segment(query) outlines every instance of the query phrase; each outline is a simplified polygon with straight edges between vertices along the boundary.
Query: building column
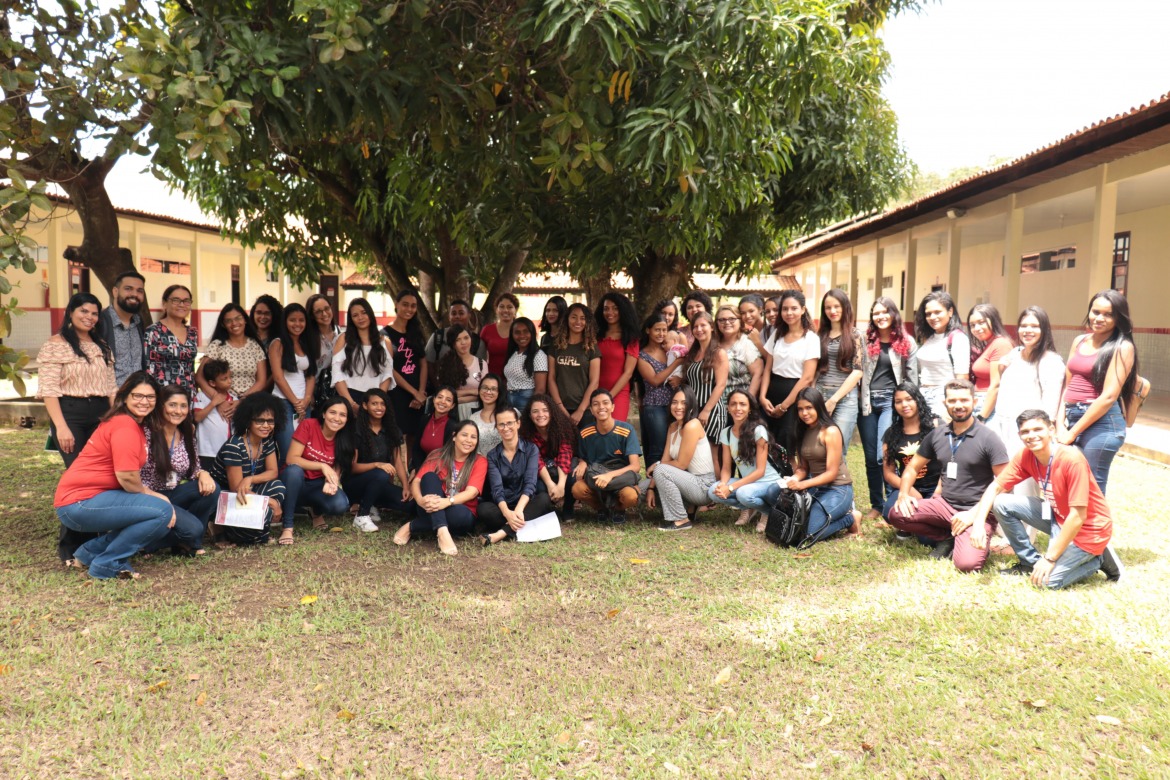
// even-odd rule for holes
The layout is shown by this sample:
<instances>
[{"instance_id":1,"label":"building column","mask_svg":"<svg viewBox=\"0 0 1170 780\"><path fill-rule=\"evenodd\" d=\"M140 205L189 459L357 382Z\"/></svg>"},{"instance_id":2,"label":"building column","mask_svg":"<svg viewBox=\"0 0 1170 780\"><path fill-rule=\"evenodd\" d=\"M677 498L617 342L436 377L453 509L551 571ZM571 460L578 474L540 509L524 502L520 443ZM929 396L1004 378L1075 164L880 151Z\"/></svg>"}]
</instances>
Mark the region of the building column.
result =
<instances>
[{"instance_id":1,"label":"building column","mask_svg":"<svg viewBox=\"0 0 1170 780\"><path fill-rule=\"evenodd\" d=\"M955 302L956 306L961 308L959 301L959 292L961 249L961 230L955 219L949 227L948 236L949 265L947 291Z\"/></svg>"},{"instance_id":2,"label":"building column","mask_svg":"<svg viewBox=\"0 0 1170 780\"><path fill-rule=\"evenodd\" d=\"M1086 299L1097 292L1111 287L1113 246L1116 226L1118 184L1108 180L1108 164L1102 164L1098 169L1098 177L1094 193L1094 213L1089 250L1089 264L1088 287L1084 295Z\"/></svg>"},{"instance_id":3,"label":"building column","mask_svg":"<svg viewBox=\"0 0 1170 780\"><path fill-rule=\"evenodd\" d=\"M280 300L283 305L291 302L292 291L289 282L288 276L283 268L278 271L278 278L280 293Z\"/></svg>"},{"instance_id":4,"label":"building column","mask_svg":"<svg viewBox=\"0 0 1170 780\"><path fill-rule=\"evenodd\" d=\"M838 264L834 255L830 255L830 288L839 288L838 269L837 271Z\"/></svg>"},{"instance_id":5,"label":"building column","mask_svg":"<svg viewBox=\"0 0 1170 780\"><path fill-rule=\"evenodd\" d=\"M918 240L912 237L912 233L907 233L907 247L906 276L900 308L902 309L904 320L906 316L906 311L908 307L912 308L917 306L916 294L917 274L917 258Z\"/></svg>"},{"instance_id":6,"label":"building column","mask_svg":"<svg viewBox=\"0 0 1170 780\"><path fill-rule=\"evenodd\" d=\"M884 276L884 249L875 240L875 269L874 298L875 300L883 295L882 280Z\"/></svg>"},{"instance_id":7,"label":"building column","mask_svg":"<svg viewBox=\"0 0 1170 780\"><path fill-rule=\"evenodd\" d=\"M203 276L201 265L201 250L199 242L199 234L195 231L190 232L189 256L192 302L193 300L189 324L194 324L198 330L200 338L205 342L211 334L203 329L203 321L202 312L204 307Z\"/></svg>"},{"instance_id":8,"label":"building column","mask_svg":"<svg viewBox=\"0 0 1170 780\"><path fill-rule=\"evenodd\" d=\"M850 270L849 293L851 303L854 311L858 311L859 301L859 257L853 249L851 249L850 260Z\"/></svg>"},{"instance_id":9,"label":"building column","mask_svg":"<svg viewBox=\"0 0 1170 780\"><path fill-rule=\"evenodd\" d=\"M248 249L241 247L239 253L238 263L240 269L239 274L240 296L241 305L247 310L250 310L250 305L253 300L250 287L249 276L249 272L250 264L248 256Z\"/></svg>"},{"instance_id":10,"label":"building column","mask_svg":"<svg viewBox=\"0 0 1170 780\"><path fill-rule=\"evenodd\" d=\"M1004 300L1000 310L1006 324L1010 324L1016 317L1020 309L1019 293L1020 287L1020 259L1022 252L1022 247L1024 220L1024 210L1017 207L1017 194L1009 196L1007 222L1004 245L1003 273L1004 277Z\"/></svg>"},{"instance_id":11,"label":"building column","mask_svg":"<svg viewBox=\"0 0 1170 780\"><path fill-rule=\"evenodd\" d=\"M71 294L69 263L64 257L66 246L62 230L63 220L56 212L50 221L47 240L49 297L50 323L50 333L44 335L46 339L58 330L63 321L64 312ZM56 210L65 208L58 206Z\"/></svg>"}]
</instances>

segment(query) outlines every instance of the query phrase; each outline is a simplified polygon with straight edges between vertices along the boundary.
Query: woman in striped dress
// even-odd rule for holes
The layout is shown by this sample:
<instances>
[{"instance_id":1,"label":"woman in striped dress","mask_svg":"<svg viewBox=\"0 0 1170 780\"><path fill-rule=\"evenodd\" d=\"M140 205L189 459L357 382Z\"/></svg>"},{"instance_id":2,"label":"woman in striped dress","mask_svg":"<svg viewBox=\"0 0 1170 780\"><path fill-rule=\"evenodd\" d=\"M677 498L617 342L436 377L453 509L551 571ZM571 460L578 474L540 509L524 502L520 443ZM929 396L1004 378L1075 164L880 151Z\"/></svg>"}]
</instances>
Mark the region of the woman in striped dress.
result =
<instances>
[{"instance_id":1,"label":"woman in striped dress","mask_svg":"<svg viewBox=\"0 0 1170 780\"><path fill-rule=\"evenodd\" d=\"M729 367L727 355L714 338L714 320L706 311L697 313L692 321L693 342L685 360L685 374L687 386L691 388L700 407L698 418L703 425L709 439L716 439L727 424L727 410L723 398L728 379Z\"/></svg>"}]
</instances>

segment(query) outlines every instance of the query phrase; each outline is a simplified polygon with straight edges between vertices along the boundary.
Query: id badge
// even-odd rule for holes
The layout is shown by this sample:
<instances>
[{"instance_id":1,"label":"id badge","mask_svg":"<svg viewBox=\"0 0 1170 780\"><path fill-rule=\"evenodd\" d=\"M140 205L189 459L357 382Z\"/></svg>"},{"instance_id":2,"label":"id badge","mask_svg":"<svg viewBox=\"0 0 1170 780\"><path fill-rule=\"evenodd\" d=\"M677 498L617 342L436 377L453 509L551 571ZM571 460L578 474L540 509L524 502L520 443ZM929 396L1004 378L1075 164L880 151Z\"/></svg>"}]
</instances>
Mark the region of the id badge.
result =
<instances>
[{"instance_id":1,"label":"id badge","mask_svg":"<svg viewBox=\"0 0 1170 780\"><path fill-rule=\"evenodd\" d=\"M1043 500L1041 508L1041 518L1043 521L1050 522L1052 521L1052 509L1051 505L1047 500Z\"/></svg>"},{"instance_id":2,"label":"id badge","mask_svg":"<svg viewBox=\"0 0 1170 780\"><path fill-rule=\"evenodd\" d=\"M947 464L945 477L952 480L957 479L958 473L958 465L956 461L952 461Z\"/></svg>"}]
</instances>

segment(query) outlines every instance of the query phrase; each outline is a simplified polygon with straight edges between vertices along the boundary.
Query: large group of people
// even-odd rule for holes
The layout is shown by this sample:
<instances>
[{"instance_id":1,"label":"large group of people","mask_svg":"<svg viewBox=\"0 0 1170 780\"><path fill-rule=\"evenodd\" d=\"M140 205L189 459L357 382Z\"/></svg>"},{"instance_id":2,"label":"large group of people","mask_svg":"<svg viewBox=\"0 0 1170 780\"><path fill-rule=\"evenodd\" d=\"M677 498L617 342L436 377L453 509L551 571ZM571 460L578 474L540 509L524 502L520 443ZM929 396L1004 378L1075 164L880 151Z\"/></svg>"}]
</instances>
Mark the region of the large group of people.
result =
<instances>
[{"instance_id":1,"label":"large group of people","mask_svg":"<svg viewBox=\"0 0 1170 780\"><path fill-rule=\"evenodd\" d=\"M701 512L723 505L739 511L734 524L763 530L783 491L804 491L813 499L807 520L807 544L860 531L868 518L967 572L982 569L997 538L1019 558L1005 573L1028 575L1036 585L1063 587L1101 570L1112 580L1121 577L1105 495L1110 468L1150 384L1141 378L1126 298L1108 289L1091 298L1083 335L1074 340L1067 361L1057 353L1048 314L1034 305L1019 313L1014 337L993 305L975 305L964 325L949 294L933 291L920 302L908 328L894 300L878 296L860 329L848 294L830 289L815 312L798 289L718 306L702 290L658 303L640 324L632 301L618 291L605 294L595 309L554 296L537 323L520 315L515 295L498 296L494 321L477 330L467 301L450 302L445 326L427 339L419 322L420 296L410 289L396 295L394 320L381 329L366 299L351 300L341 329L328 299L314 294L304 305L261 295L249 312L234 302L224 307L201 357L189 288L171 284L162 295L162 318L148 326L140 315L146 296L143 276L126 272L113 283L109 308L87 292L72 296L60 330L39 351L40 390L66 470L56 491L60 558L96 577L135 577L132 556L166 551L201 556L206 539L218 545L294 544L298 515L317 529L329 527L324 517L352 515L354 528L370 533L397 516L396 545L432 535L443 553L456 554L458 536L490 545L513 539L528 521L554 511L570 521L581 504L606 523L621 524L639 503L662 510L661 531L691 529ZM222 491L263 506L262 529L214 522ZM868 509L845 459L855 431L860 435L868 486ZM1051 536L1044 556L1036 548L1036 529Z\"/></svg>"}]
</instances>

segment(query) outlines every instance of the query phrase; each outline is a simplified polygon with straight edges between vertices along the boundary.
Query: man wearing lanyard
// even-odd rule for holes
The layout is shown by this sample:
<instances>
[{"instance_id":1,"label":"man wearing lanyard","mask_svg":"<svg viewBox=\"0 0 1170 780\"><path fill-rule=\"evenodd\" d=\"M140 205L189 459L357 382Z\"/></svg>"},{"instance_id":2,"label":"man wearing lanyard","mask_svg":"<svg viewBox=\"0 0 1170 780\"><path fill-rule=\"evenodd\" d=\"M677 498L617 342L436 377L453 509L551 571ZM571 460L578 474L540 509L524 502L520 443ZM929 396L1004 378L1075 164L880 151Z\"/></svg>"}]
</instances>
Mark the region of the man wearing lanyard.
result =
<instances>
[{"instance_id":1,"label":"man wearing lanyard","mask_svg":"<svg viewBox=\"0 0 1170 780\"><path fill-rule=\"evenodd\" d=\"M964 572L980 571L988 556L988 538L995 522L987 508L981 514L977 506L986 489L1003 470L1009 460L1003 443L997 434L973 417L974 387L967 380L953 380L944 387L944 401L952 423L935 427L923 439L917 452L903 471L899 489L900 497L890 514L889 522L899 530L911 533L933 546L931 557L939 559L952 557L956 568ZM924 500L915 499L910 492L918 475L933 459L944 463L944 472L934 496Z\"/></svg>"},{"instance_id":2,"label":"man wearing lanyard","mask_svg":"<svg viewBox=\"0 0 1170 780\"><path fill-rule=\"evenodd\" d=\"M1084 455L1077 448L1057 444L1053 423L1043 410L1027 410L1017 417L1018 432L1025 446L986 490L975 511L993 511L1019 560L1013 567L1001 570L1003 574L1027 575L1036 587L1062 588L1089 577L1100 568L1112 582L1121 579L1123 567L1110 546L1112 524L1109 509ZM1051 535L1047 551L1042 557L1028 537L1025 523ZM1041 486L1042 497L1017 496L1009 493L1014 486L1031 477ZM972 534L971 544L980 541Z\"/></svg>"}]
</instances>

